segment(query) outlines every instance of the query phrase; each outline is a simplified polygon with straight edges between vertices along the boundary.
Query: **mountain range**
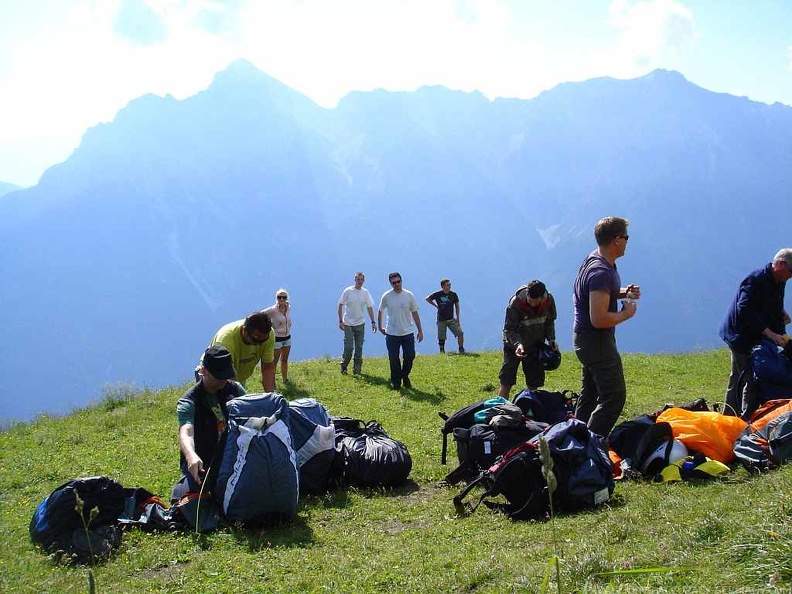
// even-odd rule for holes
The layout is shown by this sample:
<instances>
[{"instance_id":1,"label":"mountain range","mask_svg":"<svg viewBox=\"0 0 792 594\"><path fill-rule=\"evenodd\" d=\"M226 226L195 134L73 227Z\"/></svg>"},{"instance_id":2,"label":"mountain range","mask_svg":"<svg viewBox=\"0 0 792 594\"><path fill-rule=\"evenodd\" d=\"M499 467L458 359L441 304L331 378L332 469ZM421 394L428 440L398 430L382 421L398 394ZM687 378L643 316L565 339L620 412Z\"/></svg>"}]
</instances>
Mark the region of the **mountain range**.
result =
<instances>
[{"instance_id":1,"label":"mountain range","mask_svg":"<svg viewBox=\"0 0 792 594\"><path fill-rule=\"evenodd\" d=\"M112 122L89 129L71 157L47 170L35 187L6 193L0 200L1 259L0 320L7 336L1 354L0 401L5 419L27 419L40 412L63 412L98 397L104 385L123 381L151 387L187 381L200 354L220 325L272 304L279 286L291 292L295 359L338 355L342 344L335 317L337 298L360 269L376 301L387 287L387 273L398 270L421 304L446 275L460 296L468 350L499 349L504 307L518 286L536 277L544 280L558 303L557 333L563 350L571 349L571 285L582 258L594 248L593 226L604 215L624 216L630 220L628 252L618 263L623 282L641 284L642 296L636 317L616 330L622 351L672 352L721 347L716 330L742 276L768 262L776 250L787 245L792 212L788 204L792 161L792 107L706 91L675 72L659 70L629 81L604 78L560 85L532 99L488 99L482 95L426 86L413 92L352 92L329 110L241 60L217 74L209 88L185 100L147 95L131 101ZM426 338L418 353L436 352L433 308L421 307ZM368 334L365 350L370 355L385 353L383 338Z\"/></svg>"}]
</instances>

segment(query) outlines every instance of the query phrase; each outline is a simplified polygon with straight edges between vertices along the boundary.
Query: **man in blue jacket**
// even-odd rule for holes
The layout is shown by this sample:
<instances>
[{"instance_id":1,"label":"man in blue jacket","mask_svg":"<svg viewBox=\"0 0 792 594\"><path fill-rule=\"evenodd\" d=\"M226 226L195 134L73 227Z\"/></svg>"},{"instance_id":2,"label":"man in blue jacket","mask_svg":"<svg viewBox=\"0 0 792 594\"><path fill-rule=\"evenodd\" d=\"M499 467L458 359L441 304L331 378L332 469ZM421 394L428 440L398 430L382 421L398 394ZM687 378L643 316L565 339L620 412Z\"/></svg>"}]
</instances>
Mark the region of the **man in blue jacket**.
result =
<instances>
[{"instance_id":1,"label":"man in blue jacket","mask_svg":"<svg viewBox=\"0 0 792 594\"><path fill-rule=\"evenodd\" d=\"M742 281L719 331L721 338L728 344L731 354L731 371L725 397L724 414L745 416L750 415L755 408L750 377L750 358L752 348L765 336L779 346L785 346L784 327L791 321L784 307L785 283L792 275L792 248L784 248L777 253L770 264L751 273Z\"/></svg>"}]
</instances>

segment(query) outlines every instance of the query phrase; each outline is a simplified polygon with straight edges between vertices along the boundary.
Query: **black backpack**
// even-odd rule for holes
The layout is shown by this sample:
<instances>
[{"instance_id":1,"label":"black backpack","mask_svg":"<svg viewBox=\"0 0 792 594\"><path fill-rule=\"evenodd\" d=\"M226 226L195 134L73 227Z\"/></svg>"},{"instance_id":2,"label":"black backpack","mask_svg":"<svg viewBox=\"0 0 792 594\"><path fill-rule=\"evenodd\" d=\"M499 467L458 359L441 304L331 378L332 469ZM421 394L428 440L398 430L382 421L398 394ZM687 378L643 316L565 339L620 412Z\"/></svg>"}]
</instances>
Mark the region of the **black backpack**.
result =
<instances>
[{"instance_id":1,"label":"black backpack","mask_svg":"<svg viewBox=\"0 0 792 594\"><path fill-rule=\"evenodd\" d=\"M513 400L514 404L520 407L524 415L536 421L546 423L551 425L573 417L575 412L576 403L579 395L569 390L551 392L540 389L535 390L524 390L516 395Z\"/></svg>"},{"instance_id":2,"label":"black backpack","mask_svg":"<svg viewBox=\"0 0 792 594\"><path fill-rule=\"evenodd\" d=\"M445 465L447 460L447 441L448 435L453 433L456 428L469 428L476 424L474 417L476 413L492 406L492 399L487 399L466 406L449 415L443 412L437 413L444 422L441 432L443 441L442 443L441 464Z\"/></svg>"},{"instance_id":3,"label":"black backpack","mask_svg":"<svg viewBox=\"0 0 792 594\"><path fill-rule=\"evenodd\" d=\"M31 539L49 553L54 553L65 562L91 563L107 558L121 543L121 532L117 522L124 513L127 497L134 497L134 489L126 489L116 481L105 476L96 476L70 480L56 489L39 504L31 520L29 530ZM79 511L78 495L81 502L81 515Z\"/></svg>"},{"instance_id":4,"label":"black backpack","mask_svg":"<svg viewBox=\"0 0 792 594\"><path fill-rule=\"evenodd\" d=\"M350 485L361 487L386 486L396 486L406 481L412 468L412 459L405 445L389 436L378 422L372 421L365 423L361 420L343 417L332 417L336 435L336 448L343 457L345 482Z\"/></svg>"},{"instance_id":5,"label":"black backpack","mask_svg":"<svg viewBox=\"0 0 792 594\"><path fill-rule=\"evenodd\" d=\"M546 424L528 421L519 427L497 427L481 423L475 424L469 428L459 427L455 428L453 432L454 441L456 445L459 466L445 477L444 482L451 485L464 481L470 481L495 463L497 459L511 449L540 433L546 428Z\"/></svg>"},{"instance_id":6,"label":"black backpack","mask_svg":"<svg viewBox=\"0 0 792 594\"><path fill-rule=\"evenodd\" d=\"M614 488L611 463L601 437L591 432L584 423L576 419L570 419L547 428L539 435L509 451L495 464L466 486L453 500L457 512L464 515L475 510L482 501L489 507L507 514L514 519L535 519L544 517L550 508L546 481L543 476L539 452L541 438L546 439L553 461L557 487L553 494L554 510L567 512L597 507L609 500ZM476 485L484 485L485 491L474 506L464 503L464 499ZM483 501L501 495L507 499L505 504Z\"/></svg>"}]
</instances>

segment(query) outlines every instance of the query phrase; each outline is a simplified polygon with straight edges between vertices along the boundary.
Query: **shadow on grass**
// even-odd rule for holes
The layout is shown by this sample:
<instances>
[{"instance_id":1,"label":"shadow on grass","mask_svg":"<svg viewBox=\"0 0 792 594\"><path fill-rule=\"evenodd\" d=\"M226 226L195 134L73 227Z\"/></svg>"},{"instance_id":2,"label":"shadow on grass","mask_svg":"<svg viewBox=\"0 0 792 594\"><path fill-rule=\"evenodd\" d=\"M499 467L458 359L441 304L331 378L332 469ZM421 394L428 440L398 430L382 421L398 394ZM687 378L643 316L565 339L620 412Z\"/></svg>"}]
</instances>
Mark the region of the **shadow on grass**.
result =
<instances>
[{"instance_id":1,"label":"shadow on grass","mask_svg":"<svg viewBox=\"0 0 792 594\"><path fill-rule=\"evenodd\" d=\"M444 396L418 389L414 387L408 388L403 387L397 391L393 389L393 393L397 394L410 400L421 401L426 401L435 404L439 404L444 398ZM360 381L373 386L383 387L390 390L391 385L389 380L378 376L373 376L363 373L354 376Z\"/></svg>"},{"instance_id":2,"label":"shadow on grass","mask_svg":"<svg viewBox=\"0 0 792 594\"><path fill-rule=\"evenodd\" d=\"M446 356L452 357L475 358L482 356L478 353L472 352L466 352L461 354L459 353L453 352L449 352Z\"/></svg>"},{"instance_id":3,"label":"shadow on grass","mask_svg":"<svg viewBox=\"0 0 792 594\"><path fill-rule=\"evenodd\" d=\"M277 391L288 400L295 400L301 398L313 398L310 392L309 392L292 381L277 387Z\"/></svg>"},{"instance_id":4,"label":"shadow on grass","mask_svg":"<svg viewBox=\"0 0 792 594\"><path fill-rule=\"evenodd\" d=\"M305 547L313 543L314 539L312 530L304 518L298 516L292 521L274 525L270 523L262 523L256 526L241 527L237 526L231 526L231 532L238 543L247 547L249 552L255 552L276 547Z\"/></svg>"},{"instance_id":5,"label":"shadow on grass","mask_svg":"<svg viewBox=\"0 0 792 594\"><path fill-rule=\"evenodd\" d=\"M379 497L401 497L410 495L420 490L420 486L411 479L407 479L403 484L393 487L377 487L365 488L353 487L349 488L363 497L369 499Z\"/></svg>"}]
</instances>

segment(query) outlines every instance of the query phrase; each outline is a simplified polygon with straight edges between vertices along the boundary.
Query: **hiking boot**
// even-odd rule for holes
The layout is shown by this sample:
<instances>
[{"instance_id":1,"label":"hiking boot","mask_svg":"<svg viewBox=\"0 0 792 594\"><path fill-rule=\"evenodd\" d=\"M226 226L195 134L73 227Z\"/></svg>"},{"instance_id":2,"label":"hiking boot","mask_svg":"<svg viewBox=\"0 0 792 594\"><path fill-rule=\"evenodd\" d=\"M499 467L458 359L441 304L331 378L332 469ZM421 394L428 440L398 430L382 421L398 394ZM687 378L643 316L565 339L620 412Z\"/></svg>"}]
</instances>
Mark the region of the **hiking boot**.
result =
<instances>
[{"instance_id":1,"label":"hiking boot","mask_svg":"<svg viewBox=\"0 0 792 594\"><path fill-rule=\"evenodd\" d=\"M392 383L391 388L393 390L399 390L401 389L401 385L398 383Z\"/></svg>"},{"instance_id":2,"label":"hiking boot","mask_svg":"<svg viewBox=\"0 0 792 594\"><path fill-rule=\"evenodd\" d=\"M343 367L341 367L341 374L344 375L348 375L348 373L347 368Z\"/></svg>"},{"instance_id":3,"label":"hiking boot","mask_svg":"<svg viewBox=\"0 0 792 594\"><path fill-rule=\"evenodd\" d=\"M444 347L441 346L439 349L439 353L444 354L445 354L445 350Z\"/></svg>"},{"instance_id":4,"label":"hiking boot","mask_svg":"<svg viewBox=\"0 0 792 594\"><path fill-rule=\"evenodd\" d=\"M411 382L409 378L405 377L404 379L403 377L403 384L405 388L412 388L412 386Z\"/></svg>"},{"instance_id":5,"label":"hiking boot","mask_svg":"<svg viewBox=\"0 0 792 594\"><path fill-rule=\"evenodd\" d=\"M459 347L458 351L460 355L464 355L465 354L465 350L464 347Z\"/></svg>"},{"instance_id":6,"label":"hiking boot","mask_svg":"<svg viewBox=\"0 0 792 594\"><path fill-rule=\"evenodd\" d=\"M358 369L353 369L353 375L360 375L362 372L360 368L356 368Z\"/></svg>"}]
</instances>

